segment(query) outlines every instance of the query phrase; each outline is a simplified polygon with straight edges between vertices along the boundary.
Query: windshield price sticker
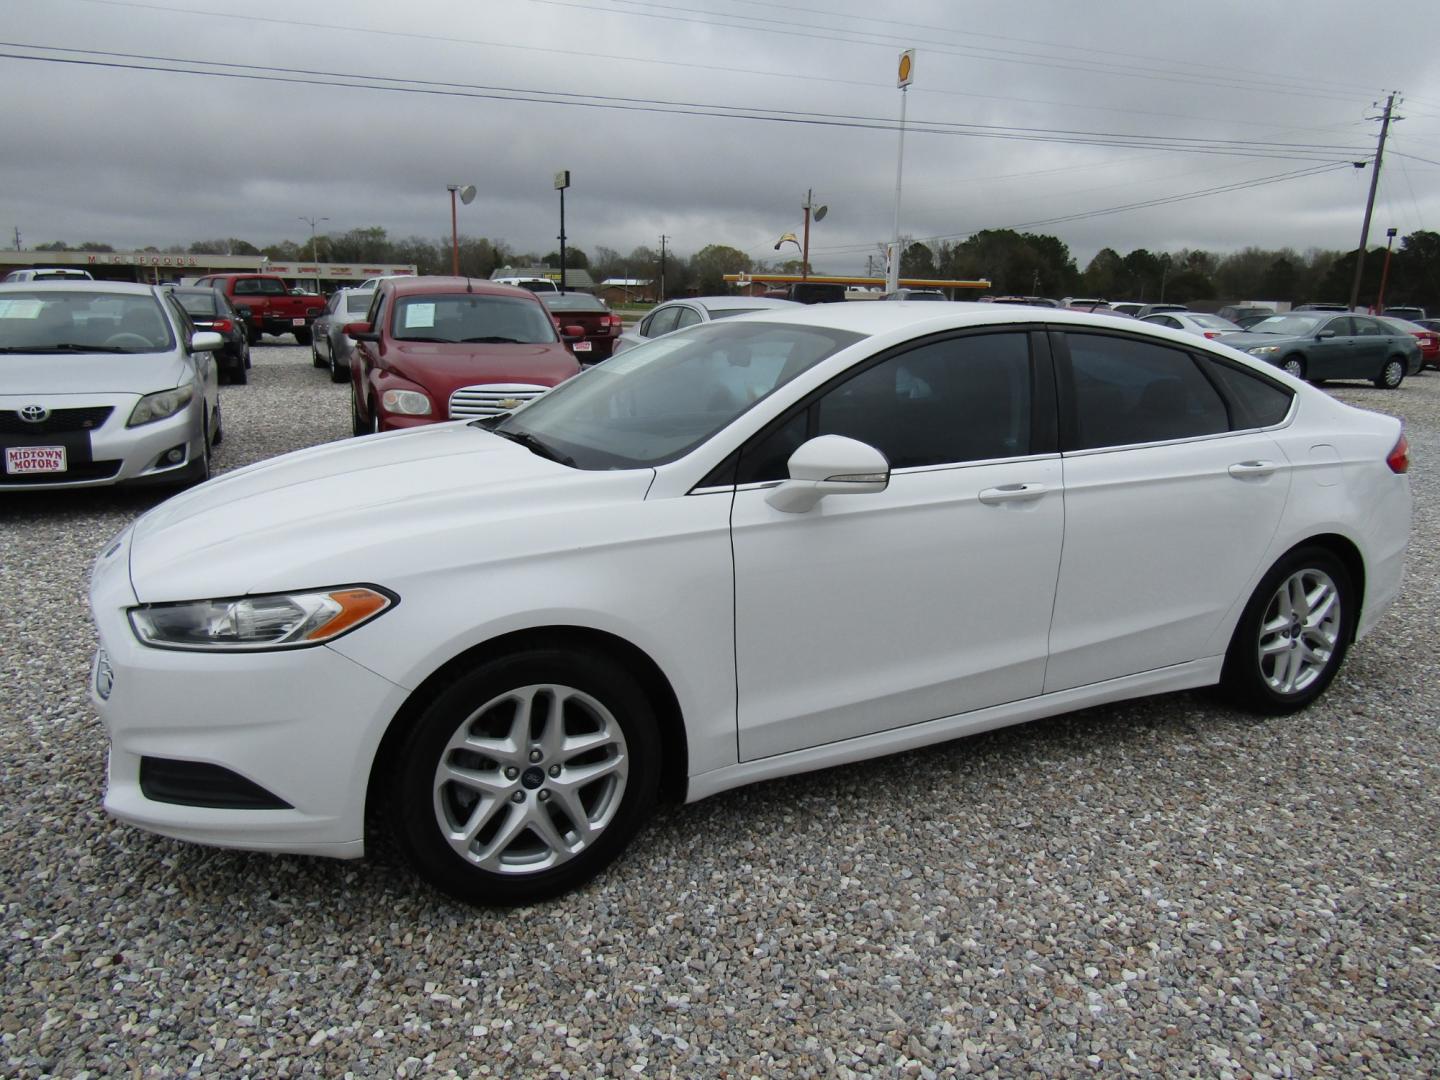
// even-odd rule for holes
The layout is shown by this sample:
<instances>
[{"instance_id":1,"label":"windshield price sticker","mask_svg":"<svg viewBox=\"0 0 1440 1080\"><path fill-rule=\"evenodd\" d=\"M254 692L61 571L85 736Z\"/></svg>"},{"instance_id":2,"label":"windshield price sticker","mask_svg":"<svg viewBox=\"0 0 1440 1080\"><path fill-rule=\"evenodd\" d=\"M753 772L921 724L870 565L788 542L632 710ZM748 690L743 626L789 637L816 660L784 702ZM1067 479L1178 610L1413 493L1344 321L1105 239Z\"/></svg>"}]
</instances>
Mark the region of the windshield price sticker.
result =
<instances>
[{"instance_id":1,"label":"windshield price sticker","mask_svg":"<svg viewBox=\"0 0 1440 1080\"><path fill-rule=\"evenodd\" d=\"M36 319L43 308L43 302L38 299L5 299L0 301L0 318L11 319Z\"/></svg>"},{"instance_id":2,"label":"windshield price sticker","mask_svg":"<svg viewBox=\"0 0 1440 1080\"><path fill-rule=\"evenodd\" d=\"M6 449L5 466L7 474L53 473L66 471L67 463L65 446L29 446L27 447L10 447Z\"/></svg>"},{"instance_id":3,"label":"windshield price sticker","mask_svg":"<svg viewBox=\"0 0 1440 1080\"><path fill-rule=\"evenodd\" d=\"M433 328L435 324L435 303L413 303L406 306L405 311L405 329Z\"/></svg>"}]
</instances>

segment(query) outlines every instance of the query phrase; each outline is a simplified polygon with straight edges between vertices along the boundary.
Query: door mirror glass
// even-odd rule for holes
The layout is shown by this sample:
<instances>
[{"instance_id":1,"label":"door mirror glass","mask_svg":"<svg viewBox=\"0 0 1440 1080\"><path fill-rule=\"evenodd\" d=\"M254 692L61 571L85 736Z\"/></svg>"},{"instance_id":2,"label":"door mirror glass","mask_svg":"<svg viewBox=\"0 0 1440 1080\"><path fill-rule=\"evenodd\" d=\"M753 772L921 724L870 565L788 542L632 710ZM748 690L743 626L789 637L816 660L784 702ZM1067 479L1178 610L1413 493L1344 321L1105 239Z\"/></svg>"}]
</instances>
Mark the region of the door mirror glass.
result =
<instances>
[{"instance_id":1,"label":"door mirror glass","mask_svg":"<svg viewBox=\"0 0 1440 1080\"><path fill-rule=\"evenodd\" d=\"M889 462L879 450L855 439L838 435L821 435L802 444L789 459L789 479L771 492L765 500L773 507L787 513L803 513L809 511L826 495L875 493L887 489L890 475Z\"/></svg>"}]
</instances>

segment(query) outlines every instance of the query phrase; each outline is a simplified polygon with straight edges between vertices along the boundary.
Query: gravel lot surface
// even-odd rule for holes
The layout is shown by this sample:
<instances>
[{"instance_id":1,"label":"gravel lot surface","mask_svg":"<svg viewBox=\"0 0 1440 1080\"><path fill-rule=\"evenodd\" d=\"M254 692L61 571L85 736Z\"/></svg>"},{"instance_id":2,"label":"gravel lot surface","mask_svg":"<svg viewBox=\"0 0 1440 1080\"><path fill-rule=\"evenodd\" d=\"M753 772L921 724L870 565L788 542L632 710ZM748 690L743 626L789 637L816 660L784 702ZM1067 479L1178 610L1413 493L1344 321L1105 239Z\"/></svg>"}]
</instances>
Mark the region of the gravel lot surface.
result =
<instances>
[{"instance_id":1,"label":"gravel lot surface","mask_svg":"<svg viewBox=\"0 0 1440 1080\"><path fill-rule=\"evenodd\" d=\"M109 822L101 809L106 739L88 704L85 681L94 641L85 603L89 565L103 543L158 497L100 491L4 498L0 511L0 879L0 1074L11 1076L573 1075L644 1076L1057 1075L1332 1076L1440 1074L1440 860L1440 759L1436 528L1440 494L1440 375L1428 374L1389 392L1354 384L1336 392L1348 401L1404 416L1412 445L1417 509L1408 589L1376 635L1355 649L1327 698L1298 717L1255 720L1188 693L1103 708L873 762L767 784L663 812L600 882L546 906L503 913L465 908L423 889L385 852L359 863L226 852L173 842ZM348 393L310 365L308 348L258 347L250 386L223 388L226 437L218 469L348 435Z\"/></svg>"}]
</instances>

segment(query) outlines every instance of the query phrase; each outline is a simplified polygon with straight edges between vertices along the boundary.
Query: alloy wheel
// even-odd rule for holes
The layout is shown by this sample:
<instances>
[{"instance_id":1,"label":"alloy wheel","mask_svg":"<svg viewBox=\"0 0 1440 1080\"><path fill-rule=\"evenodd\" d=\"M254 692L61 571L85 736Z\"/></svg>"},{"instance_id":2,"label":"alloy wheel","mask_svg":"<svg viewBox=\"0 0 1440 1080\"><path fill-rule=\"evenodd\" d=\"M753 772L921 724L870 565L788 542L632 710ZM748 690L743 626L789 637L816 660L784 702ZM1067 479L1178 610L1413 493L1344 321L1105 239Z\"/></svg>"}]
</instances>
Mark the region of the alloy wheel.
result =
<instances>
[{"instance_id":1,"label":"alloy wheel","mask_svg":"<svg viewBox=\"0 0 1440 1080\"><path fill-rule=\"evenodd\" d=\"M1323 675L1335 656L1342 628L1341 596L1337 585L1324 570L1308 566L1292 574L1281 583L1271 599L1262 618L1257 646L1261 676L1272 691L1280 695L1292 695L1304 692Z\"/></svg>"},{"instance_id":2,"label":"alloy wheel","mask_svg":"<svg viewBox=\"0 0 1440 1080\"><path fill-rule=\"evenodd\" d=\"M556 867L578 856L597 840L619 811L629 775L630 757L624 733L612 712L598 699L569 685L549 683L524 686L495 697L469 715L448 740L434 772L433 797L435 821L449 846L467 862L498 874L527 874Z\"/></svg>"}]
</instances>

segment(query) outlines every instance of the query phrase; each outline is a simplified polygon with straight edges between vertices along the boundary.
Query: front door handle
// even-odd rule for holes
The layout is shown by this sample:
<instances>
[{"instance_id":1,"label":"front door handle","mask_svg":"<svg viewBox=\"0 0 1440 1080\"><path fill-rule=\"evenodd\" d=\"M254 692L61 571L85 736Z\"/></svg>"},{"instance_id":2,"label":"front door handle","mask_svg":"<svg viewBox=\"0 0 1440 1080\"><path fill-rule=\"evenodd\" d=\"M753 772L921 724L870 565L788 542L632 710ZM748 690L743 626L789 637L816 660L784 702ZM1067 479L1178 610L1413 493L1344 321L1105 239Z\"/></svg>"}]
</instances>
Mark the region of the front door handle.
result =
<instances>
[{"instance_id":1,"label":"front door handle","mask_svg":"<svg viewBox=\"0 0 1440 1080\"><path fill-rule=\"evenodd\" d=\"M1279 468L1278 463L1260 460L1253 460L1233 464L1229 467L1228 471L1231 476L1239 479L1264 477L1274 474Z\"/></svg>"},{"instance_id":2,"label":"front door handle","mask_svg":"<svg viewBox=\"0 0 1440 1080\"><path fill-rule=\"evenodd\" d=\"M1032 501L1044 495L1048 488L1042 484L1014 483L982 490L978 496L979 501L987 505L996 505L1009 502Z\"/></svg>"}]
</instances>

